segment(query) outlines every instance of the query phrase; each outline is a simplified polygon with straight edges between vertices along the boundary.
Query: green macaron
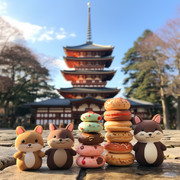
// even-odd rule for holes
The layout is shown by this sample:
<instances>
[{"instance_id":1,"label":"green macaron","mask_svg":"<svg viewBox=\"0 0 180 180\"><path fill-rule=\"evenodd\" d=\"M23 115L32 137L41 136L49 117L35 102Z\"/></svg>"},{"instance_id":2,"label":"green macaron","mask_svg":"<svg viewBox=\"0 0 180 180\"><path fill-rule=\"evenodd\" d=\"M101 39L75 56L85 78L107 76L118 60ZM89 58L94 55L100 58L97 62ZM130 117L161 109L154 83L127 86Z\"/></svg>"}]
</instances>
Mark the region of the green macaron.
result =
<instances>
[{"instance_id":1,"label":"green macaron","mask_svg":"<svg viewBox=\"0 0 180 180\"><path fill-rule=\"evenodd\" d=\"M103 128L103 127L100 123L94 122L81 122L78 127L78 128L80 131L88 133L90 132L94 133L93 132L97 133L95 132L100 132Z\"/></svg>"},{"instance_id":2,"label":"green macaron","mask_svg":"<svg viewBox=\"0 0 180 180\"><path fill-rule=\"evenodd\" d=\"M93 112L94 111L90 111L81 115L81 120L85 122L97 122L101 120L102 119L101 115L98 114Z\"/></svg>"}]
</instances>

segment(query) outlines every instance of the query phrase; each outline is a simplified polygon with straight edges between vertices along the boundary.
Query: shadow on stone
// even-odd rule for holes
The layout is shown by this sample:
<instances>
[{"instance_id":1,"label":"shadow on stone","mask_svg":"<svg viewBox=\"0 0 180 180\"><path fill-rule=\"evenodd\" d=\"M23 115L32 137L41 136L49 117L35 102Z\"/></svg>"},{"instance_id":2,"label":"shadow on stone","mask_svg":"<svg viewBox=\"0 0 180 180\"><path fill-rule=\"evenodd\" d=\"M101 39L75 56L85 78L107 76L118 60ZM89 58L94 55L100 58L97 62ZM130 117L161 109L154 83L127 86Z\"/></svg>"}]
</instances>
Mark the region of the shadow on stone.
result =
<instances>
[{"instance_id":1,"label":"shadow on stone","mask_svg":"<svg viewBox=\"0 0 180 180\"><path fill-rule=\"evenodd\" d=\"M81 170L80 170L78 175L76 179L77 180L83 180L87 173L86 172L87 169L85 168L81 168Z\"/></svg>"},{"instance_id":2,"label":"shadow on stone","mask_svg":"<svg viewBox=\"0 0 180 180\"><path fill-rule=\"evenodd\" d=\"M101 169L89 169L87 170L87 174L85 178L85 180L95 179L97 180L108 179L106 180L121 179L141 179L139 178L148 179L155 179L159 178L164 179L171 179L169 178L177 179L175 178L180 179L180 161L176 160L178 161L172 162L167 162L169 161L164 162L161 166L157 167L144 167L140 166L136 163L133 164L133 165L126 167L119 167L106 165Z\"/></svg>"}]
</instances>

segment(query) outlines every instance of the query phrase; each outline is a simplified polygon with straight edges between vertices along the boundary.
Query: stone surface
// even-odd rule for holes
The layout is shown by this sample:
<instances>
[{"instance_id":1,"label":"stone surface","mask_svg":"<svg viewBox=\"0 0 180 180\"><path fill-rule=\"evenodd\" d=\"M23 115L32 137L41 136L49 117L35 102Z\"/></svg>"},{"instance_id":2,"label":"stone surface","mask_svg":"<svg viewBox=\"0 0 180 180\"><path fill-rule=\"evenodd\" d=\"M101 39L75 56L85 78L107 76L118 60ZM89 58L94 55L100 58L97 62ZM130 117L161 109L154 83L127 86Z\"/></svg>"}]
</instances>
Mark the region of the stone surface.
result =
<instances>
[{"instance_id":1,"label":"stone surface","mask_svg":"<svg viewBox=\"0 0 180 180\"><path fill-rule=\"evenodd\" d=\"M99 169L80 169L75 163L76 156L73 165L71 169L67 170L63 170L55 171L49 170L46 164L46 158L43 158L43 165L41 169L36 171L27 171L23 172L18 170L16 166L11 166L15 164L15 159L13 158L13 154L18 151L14 148L14 143L16 136L15 130L0 130L0 171L0 179L4 180L9 179L17 180L22 179L54 179L66 180L71 179L71 180L76 179L80 180L81 179L87 180L92 179L96 180L105 179L123 179L121 178L128 179L166 179L180 179L180 131L172 130L164 130L164 136L162 142L168 147L164 154L166 159L163 164L159 167L141 167L136 163L129 167L116 167L108 166L107 164L103 167ZM44 151L49 148L46 141L49 131L45 129L43 133L43 138L45 142L45 147L41 150ZM79 131L74 129L73 134L75 138L75 143L74 148L75 150L79 143L77 139ZM134 145L136 143L136 139L135 138L130 142ZM106 131L102 131L103 136Z\"/></svg>"},{"instance_id":2,"label":"stone surface","mask_svg":"<svg viewBox=\"0 0 180 180\"><path fill-rule=\"evenodd\" d=\"M39 170L33 171L22 171L18 170L16 166L11 166L7 168L0 172L0 179L3 180L40 180L51 180L49 179L58 180L75 180L78 174L79 174L80 168L73 164L72 168L68 170L49 170L45 163L43 163L43 165Z\"/></svg>"},{"instance_id":3,"label":"stone surface","mask_svg":"<svg viewBox=\"0 0 180 180\"><path fill-rule=\"evenodd\" d=\"M174 148L167 148L167 149L164 153L166 159L180 159L180 147L176 147Z\"/></svg>"},{"instance_id":4,"label":"stone surface","mask_svg":"<svg viewBox=\"0 0 180 180\"><path fill-rule=\"evenodd\" d=\"M88 169L87 168L86 173L83 179L86 180L93 180L91 179L98 180L112 180L117 179L115 180L122 179L128 180L141 179L153 180L156 179L180 179L180 160L174 160L172 161L166 160L161 166L157 167L142 167L137 165L139 164L135 163L129 167L119 167L109 166L107 165L102 168L98 169Z\"/></svg>"},{"instance_id":5,"label":"stone surface","mask_svg":"<svg viewBox=\"0 0 180 180\"><path fill-rule=\"evenodd\" d=\"M14 165L16 161L13 157L4 157L0 159L0 170L2 170L7 167L10 166Z\"/></svg>"}]
</instances>

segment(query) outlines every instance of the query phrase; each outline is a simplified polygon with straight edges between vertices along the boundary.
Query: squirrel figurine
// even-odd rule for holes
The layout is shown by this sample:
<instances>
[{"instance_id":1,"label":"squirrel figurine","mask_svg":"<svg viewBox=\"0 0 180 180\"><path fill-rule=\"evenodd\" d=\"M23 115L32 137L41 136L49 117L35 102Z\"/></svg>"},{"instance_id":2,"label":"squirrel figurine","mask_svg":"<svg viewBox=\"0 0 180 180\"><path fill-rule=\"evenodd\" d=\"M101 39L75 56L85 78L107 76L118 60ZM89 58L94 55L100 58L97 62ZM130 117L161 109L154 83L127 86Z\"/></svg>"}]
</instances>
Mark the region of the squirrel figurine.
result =
<instances>
[{"instance_id":1,"label":"squirrel figurine","mask_svg":"<svg viewBox=\"0 0 180 180\"><path fill-rule=\"evenodd\" d=\"M77 155L76 154L76 151L73 150L72 147L74 144L74 138L72 133L73 129L73 124L70 123L66 128L58 128L52 123L49 125L50 133L47 139L47 142L50 147L45 153L48 157L47 158L47 164L50 169L68 169L72 166L73 162L73 156Z\"/></svg>"},{"instance_id":2,"label":"squirrel figurine","mask_svg":"<svg viewBox=\"0 0 180 180\"><path fill-rule=\"evenodd\" d=\"M159 124L161 120L161 116L158 114L154 116L152 120L144 120L137 116L135 116L134 121L136 125L135 129L134 130L134 135L138 142L134 145L133 149L135 152L135 158L140 165L145 166L157 166L161 165L164 159L164 155L163 151L167 150L166 149L166 146L160 142L160 140L163 136L163 132Z\"/></svg>"},{"instance_id":3,"label":"squirrel figurine","mask_svg":"<svg viewBox=\"0 0 180 180\"><path fill-rule=\"evenodd\" d=\"M26 131L23 127L19 126L16 129L17 138L16 138L15 142L15 146L18 151L14 154L14 158L17 159L16 163L18 168L23 171L26 170L33 169L35 170L40 168L42 164L42 157L46 156L45 155L45 153L40 150L44 147L44 143L41 133L42 135L43 130L42 126L39 125L35 127L34 131Z\"/></svg>"}]
</instances>

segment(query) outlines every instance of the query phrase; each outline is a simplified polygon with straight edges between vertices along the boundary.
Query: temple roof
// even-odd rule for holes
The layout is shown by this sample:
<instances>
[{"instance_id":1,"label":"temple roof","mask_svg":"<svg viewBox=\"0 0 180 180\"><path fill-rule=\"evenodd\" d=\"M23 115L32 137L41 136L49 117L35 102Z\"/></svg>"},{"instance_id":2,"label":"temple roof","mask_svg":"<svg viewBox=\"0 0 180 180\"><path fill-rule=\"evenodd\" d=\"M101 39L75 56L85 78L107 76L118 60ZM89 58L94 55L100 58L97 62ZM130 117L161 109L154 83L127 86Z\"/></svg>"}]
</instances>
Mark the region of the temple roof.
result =
<instances>
[{"instance_id":1,"label":"temple roof","mask_svg":"<svg viewBox=\"0 0 180 180\"><path fill-rule=\"evenodd\" d=\"M104 102L109 99L97 99L89 96L84 98L78 99L66 99L56 98L45 100L38 102L29 103L24 106L28 107L31 106L31 107L35 106L33 107L40 107L44 106L48 107L59 106L69 106L72 104L70 103L76 102L80 102L84 100L89 100L87 99L92 100L90 99L95 100L102 102ZM143 108L150 107L155 107L159 108L160 106L159 104L148 102L149 101L140 100L132 98L127 98L127 99L130 103L132 108L133 107L145 107Z\"/></svg>"},{"instance_id":2,"label":"temple roof","mask_svg":"<svg viewBox=\"0 0 180 180\"><path fill-rule=\"evenodd\" d=\"M45 100L38 102L36 102L25 104L25 106L69 106L71 103L69 99L62 99L58 98L54 98L52 99Z\"/></svg>"},{"instance_id":3,"label":"temple roof","mask_svg":"<svg viewBox=\"0 0 180 180\"><path fill-rule=\"evenodd\" d=\"M63 47L64 49L69 50L89 50L87 51L92 50L113 50L114 48L114 47L110 45L108 46L106 46L95 44L94 43L90 41L91 42L86 42L85 44L74 46L67 46Z\"/></svg>"},{"instance_id":4,"label":"temple roof","mask_svg":"<svg viewBox=\"0 0 180 180\"><path fill-rule=\"evenodd\" d=\"M95 74L93 75L100 74L112 74L117 72L113 70L61 70L62 73L69 74L73 74L71 75L78 74Z\"/></svg>"},{"instance_id":5,"label":"temple roof","mask_svg":"<svg viewBox=\"0 0 180 180\"><path fill-rule=\"evenodd\" d=\"M100 92L105 93L110 93L119 92L120 90L121 89L113 88L108 88L102 87L98 88L92 87L83 87L77 88L79 87L75 87L71 88L61 88L58 90L59 92L74 93L102 93Z\"/></svg>"}]
</instances>

